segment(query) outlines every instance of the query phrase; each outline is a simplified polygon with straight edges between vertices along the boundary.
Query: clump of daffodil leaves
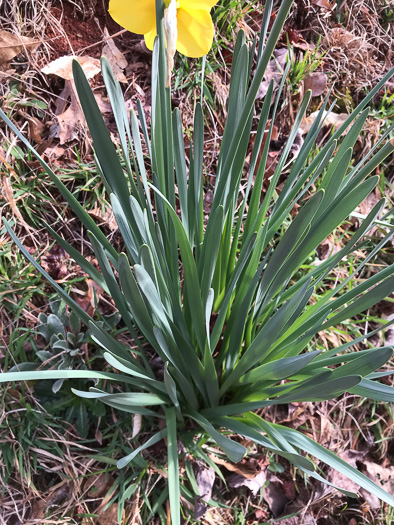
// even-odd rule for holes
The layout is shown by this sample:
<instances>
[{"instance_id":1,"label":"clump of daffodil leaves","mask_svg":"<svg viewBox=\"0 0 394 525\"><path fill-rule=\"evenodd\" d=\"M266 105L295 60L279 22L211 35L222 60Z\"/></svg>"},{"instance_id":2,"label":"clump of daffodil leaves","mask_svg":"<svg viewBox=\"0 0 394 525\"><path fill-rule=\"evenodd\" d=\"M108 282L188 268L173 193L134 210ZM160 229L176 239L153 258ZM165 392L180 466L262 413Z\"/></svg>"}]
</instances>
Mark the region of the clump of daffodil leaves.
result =
<instances>
[{"instance_id":1,"label":"clump of daffodil leaves","mask_svg":"<svg viewBox=\"0 0 394 525\"><path fill-rule=\"evenodd\" d=\"M84 208L1 109L0 116L36 158L85 227L100 271L47 224L48 231L81 267L111 297L122 318L123 330L129 333L130 346L109 333L65 292L27 251L5 219L5 227L21 251L49 281L69 307L89 329L89 333L102 350L103 370L51 370L2 373L0 381L88 378L97 382L88 392L73 390L80 397L99 400L113 408L142 416L147 438L135 436L130 444L129 453L118 461L118 468L131 467L137 479L148 467L142 451L165 438L168 487L163 491L160 506L169 498L172 524L181 523L181 505L192 506L195 497L200 498L191 463L205 461L222 474L210 457L212 453L238 463L246 455L251 442L291 462L298 470L352 497L357 495L327 481L314 465L313 457L330 466L392 506L394 498L360 472L303 433L265 419L261 409L280 404L330 400L346 392L385 402L394 401L394 389L378 380L394 370L377 371L392 357L393 346L372 347L368 339L393 321L337 347L324 350L317 335L356 316L389 295L394 288L394 265L379 264L379 271L370 275L363 269L392 238L391 213L383 214L385 199L378 202L353 233L348 232L346 245L323 261L316 259L316 247L344 222L377 185L380 178L370 175L394 149L390 126L360 162L353 163L352 151L369 113L368 104L394 72L389 71L318 151L314 148L326 115L334 109L335 102L328 107L329 92L295 159L291 159L291 149L310 100L310 92L305 93L288 138L263 198L262 190L271 134L288 70L288 64L277 92L272 81L262 104L255 106L256 96L293 1L282 0L272 28L268 31L274 0L266 0L259 41L247 42L241 30L234 45L227 117L215 174L215 186L209 216L204 216L204 117L201 103L196 103L191 146L185 147L180 109L172 110L165 43L190 57L208 53L213 33L210 11L215 1L182 0L164 5L163 0L111 0L110 13L121 25L145 36L148 47L153 47L151 124L148 128L141 101L128 113L119 83L115 79L108 62L102 58L102 72L118 130L119 146L115 147L81 67L74 61L74 81L90 132L98 170L110 198L125 250L119 253ZM349 258L353 262L346 278L332 278L332 272ZM246 164L255 113L259 120L251 156ZM276 188L285 166L288 174L280 192ZM377 245L371 234L377 226L382 236ZM356 352L353 346L362 344L364 349ZM180 482L179 467L186 473ZM152 364L161 362L159 372Z\"/></svg>"}]
</instances>

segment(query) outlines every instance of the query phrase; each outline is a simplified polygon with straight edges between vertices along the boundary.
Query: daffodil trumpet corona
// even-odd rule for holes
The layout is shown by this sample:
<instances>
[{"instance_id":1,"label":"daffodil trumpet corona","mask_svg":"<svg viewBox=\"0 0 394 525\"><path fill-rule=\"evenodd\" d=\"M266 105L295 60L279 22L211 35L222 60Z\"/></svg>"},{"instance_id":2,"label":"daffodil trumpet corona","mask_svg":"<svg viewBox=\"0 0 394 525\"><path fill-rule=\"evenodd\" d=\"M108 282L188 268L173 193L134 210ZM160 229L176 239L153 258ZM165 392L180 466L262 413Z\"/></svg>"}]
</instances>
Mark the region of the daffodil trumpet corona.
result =
<instances>
[{"instance_id":1,"label":"daffodil trumpet corona","mask_svg":"<svg viewBox=\"0 0 394 525\"><path fill-rule=\"evenodd\" d=\"M168 6L164 11L164 27L166 39L167 46L166 47L167 67L166 88L170 88L171 73L173 69L174 65L174 58L176 50L176 45L178 33L177 24L177 10L176 6L177 2L176 0L171 0Z\"/></svg>"}]
</instances>

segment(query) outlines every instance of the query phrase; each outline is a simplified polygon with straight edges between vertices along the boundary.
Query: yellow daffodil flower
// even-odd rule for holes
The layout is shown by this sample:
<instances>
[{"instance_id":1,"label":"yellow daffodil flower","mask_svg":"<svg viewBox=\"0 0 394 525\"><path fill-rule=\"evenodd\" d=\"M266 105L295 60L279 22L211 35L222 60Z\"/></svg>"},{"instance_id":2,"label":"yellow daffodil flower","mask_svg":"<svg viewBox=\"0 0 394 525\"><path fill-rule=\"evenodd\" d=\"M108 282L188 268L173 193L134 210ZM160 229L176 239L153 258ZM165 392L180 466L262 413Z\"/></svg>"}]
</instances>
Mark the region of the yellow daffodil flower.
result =
<instances>
[{"instance_id":1,"label":"yellow daffodil flower","mask_svg":"<svg viewBox=\"0 0 394 525\"><path fill-rule=\"evenodd\" d=\"M177 28L176 50L187 57L195 58L204 56L208 52L212 45L214 30L210 12L211 8L216 4L218 0L174 0L170 2L166 0L164 4L166 8L175 3ZM156 19L155 0L110 0L109 7L109 13L117 23L131 32L144 35L147 47L152 50L156 32Z\"/></svg>"}]
</instances>

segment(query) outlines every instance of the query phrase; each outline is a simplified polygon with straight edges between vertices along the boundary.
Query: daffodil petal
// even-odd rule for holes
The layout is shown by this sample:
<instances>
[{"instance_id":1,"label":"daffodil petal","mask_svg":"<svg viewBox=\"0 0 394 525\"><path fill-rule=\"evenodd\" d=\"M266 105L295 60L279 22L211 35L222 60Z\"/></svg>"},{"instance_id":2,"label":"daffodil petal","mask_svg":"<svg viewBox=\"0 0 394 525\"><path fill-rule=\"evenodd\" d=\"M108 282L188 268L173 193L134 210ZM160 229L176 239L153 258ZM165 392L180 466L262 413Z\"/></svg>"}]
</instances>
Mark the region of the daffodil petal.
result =
<instances>
[{"instance_id":1,"label":"daffodil petal","mask_svg":"<svg viewBox=\"0 0 394 525\"><path fill-rule=\"evenodd\" d=\"M155 0L110 0L109 5L109 12L112 18L120 25L129 31L138 34L146 34L153 30L156 26Z\"/></svg>"},{"instance_id":2,"label":"daffodil petal","mask_svg":"<svg viewBox=\"0 0 394 525\"><path fill-rule=\"evenodd\" d=\"M182 4L177 13L178 31L177 50L182 54L188 57L195 58L201 57L208 53L212 45L214 29L211 17L209 11L205 9L185 9Z\"/></svg>"},{"instance_id":3,"label":"daffodil petal","mask_svg":"<svg viewBox=\"0 0 394 525\"><path fill-rule=\"evenodd\" d=\"M144 35L145 43L148 49L153 50L154 41L157 34L157 31L155 26L152 30L145 34Z\"/></svg>"},{"instance_id":4,"label":"daffodil petal","mask_svg":"<svg viewBox=\"0 0 394 525\"><path fill-rule=\"evenodd\" d=\"M215 6L218 2L218 0L181 0L180 3L179 8L182 8L186 10L195 9L204 9L210 11L211 8Z\"/></svg>"}]
</instances>

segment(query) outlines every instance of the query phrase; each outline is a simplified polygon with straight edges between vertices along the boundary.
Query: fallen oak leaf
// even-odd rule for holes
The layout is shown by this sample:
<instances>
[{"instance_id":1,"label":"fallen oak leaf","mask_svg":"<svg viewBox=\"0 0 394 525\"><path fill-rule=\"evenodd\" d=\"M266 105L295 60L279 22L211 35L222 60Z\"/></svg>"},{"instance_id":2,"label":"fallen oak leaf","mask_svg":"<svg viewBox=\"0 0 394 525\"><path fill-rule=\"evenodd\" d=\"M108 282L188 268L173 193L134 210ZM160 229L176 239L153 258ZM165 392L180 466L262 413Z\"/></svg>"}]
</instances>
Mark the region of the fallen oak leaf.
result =
<instances>
[{"instance_id":1,"label":"fallen oak leaf","mask_svg":"<svg viewBox=\"0 0 394 525\"><path fill-rule=\"evenodd\" d=\"M33 51L38 48L41 44L41 42L31 38L27 37L23 37L5 30L0 30L0 65L5 64L9 62L16 56L22 52L26 49L32 50Z\"/></svg>"},{"instance_id":2,"label":"fallen oak leaf","mask_svg":"<svg viewBox=\"0 0 394 525\"><path fill-rule=\"evenodd\" d=\"M45 74L58 76L66 81L63 91L60 94L56 103L56 109L57 123L51 126L50 133L50 137L58 137L61 145L78 138L80 130L85 129L85 119L79 101L73 79L72 65L74 60L78 61L82 68L86 77L89 79L100 73L100 60L87 56L78 57L72 56L63 56L51 62L40 70Z\"/></svg>"},{"instance_id":3,"label":"fallen oak leaf","mask_svg":"<svg viewBox=\"0 0 394 525\"><path fill-rule=\"evenodd\" d=\"M68 56L63 56L49 63L41 69L41 72L48 75L52 74L69 81L73 80L72 64L74 60L77 60L81 67L86 77L90 79L97 75L101 70L99 60L89 56L81 56L79 57L66 55Z\"/></svg>"}]
</instances>

